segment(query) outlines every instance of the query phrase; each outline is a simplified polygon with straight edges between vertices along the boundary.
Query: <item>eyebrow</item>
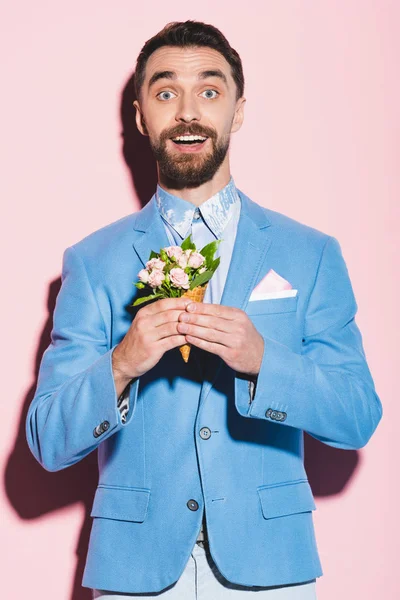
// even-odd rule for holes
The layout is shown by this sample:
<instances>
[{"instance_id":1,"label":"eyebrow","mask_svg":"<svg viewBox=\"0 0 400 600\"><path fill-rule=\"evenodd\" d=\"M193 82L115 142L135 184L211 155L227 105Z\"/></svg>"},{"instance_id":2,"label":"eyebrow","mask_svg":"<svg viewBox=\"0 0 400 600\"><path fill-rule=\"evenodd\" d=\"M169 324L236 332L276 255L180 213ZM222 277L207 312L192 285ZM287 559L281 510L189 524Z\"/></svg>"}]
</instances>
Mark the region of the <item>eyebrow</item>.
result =
<instances>
[{"instance_id":1,"label":"eyebrow","mask_svg":"<svg viewBox=\"0 0 400 600\"><path fill-rule=\"evenodd\" d=\"M159 80L164 79L176 80L177 76L175 72L166 70L167 71L156 71L151 77L149 81L149 88ZM206 79L210 77L217 77L221 79L227 86L228 84L227 79L224 73L219 69L209 70L203 71L199 73L198 78L200 80Z\"/></svg>"}]
</instances>

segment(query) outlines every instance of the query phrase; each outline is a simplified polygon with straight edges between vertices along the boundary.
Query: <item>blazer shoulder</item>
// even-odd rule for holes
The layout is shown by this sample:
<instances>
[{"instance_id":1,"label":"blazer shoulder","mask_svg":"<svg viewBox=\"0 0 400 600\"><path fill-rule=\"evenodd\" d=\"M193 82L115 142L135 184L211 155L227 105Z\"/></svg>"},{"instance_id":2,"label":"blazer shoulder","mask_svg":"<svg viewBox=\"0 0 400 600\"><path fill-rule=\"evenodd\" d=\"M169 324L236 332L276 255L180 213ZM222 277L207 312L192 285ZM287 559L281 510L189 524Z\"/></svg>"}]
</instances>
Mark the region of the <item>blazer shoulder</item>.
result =
<instances>
[{"instance_id":1,"label":"blazer shoulder","mask_svg":"<svg viewBox=\"0 0 400 600\"><path fill-rule=\"evenodd\" d=\"M251 204L256 206L263 212L270 224L274 229L274 234L281 236L286 237L300 241L306 241L310 244L314 244L318 246L324 246L328 239L333 237L330 233L323 231L281 212L265 207L262 205L247 197Z\"/></svg>"},{"instance_id":2,"label":"blazer shoulder","mask_svg":"<svg viewBox=\"0 0 400 600\"><path fill-rule=\"evenodd\" d=\"M329 233L321 230L285 214L271 209L264 208L271 223L276 227L283 230L310 238L317 242L325 243L329 237L333 237Z\"/></svg>"},{"instance_id":3,"label":"blazer shoulder","mask_svg":"<svg viewBox=\"0 0 400 600\"><path fill-rule=\"evenodd\" d=\"M108 253L108 251L115 251L121 244L125 244L127 239L132 240L134 233L134 223L137 213L130 213L94 231L77 241L72 245L81 257L89 259L94 258L98 259Z\"/></svg>"}]
</instances>

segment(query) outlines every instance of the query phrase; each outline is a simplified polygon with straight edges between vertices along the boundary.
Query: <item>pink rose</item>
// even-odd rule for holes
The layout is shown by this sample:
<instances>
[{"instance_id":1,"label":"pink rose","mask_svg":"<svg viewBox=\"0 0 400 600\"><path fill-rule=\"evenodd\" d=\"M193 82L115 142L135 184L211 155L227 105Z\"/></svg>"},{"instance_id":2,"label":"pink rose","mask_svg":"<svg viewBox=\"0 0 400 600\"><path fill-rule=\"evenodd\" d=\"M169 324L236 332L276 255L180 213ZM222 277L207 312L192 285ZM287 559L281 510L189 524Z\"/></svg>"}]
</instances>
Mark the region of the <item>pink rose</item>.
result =
<instances>
[{"instance_id":1,"label":"pink rose","mask_svg":"<svg viewBox=\"0 0 400 600\"><path fill-rule=\"evenodd\" d=\"M149 274L148 283L151 287L155 288L160 286L165 278L165 276L164 272L158 269L153 269L151 273Z\"/></svg>"},{"instance_id":2,"label":"pink rose","mask_svg":"<svg viewBox=\"0 0 400 600\"><path fill-rule=\"evenodd\" d=\"M160 259L155 257L150 260L146 262L146 269L149 271L153 269L162 270L163 270L164 267L166 263Z\"/></svg>"},{"instance_id":3,"label":"pink rose","mask_svg":"<svg viewBox=\"0 0 400 600\"><path fill-rule=\"evenodd\" d=\"M188 262L188 266L195 268L195 269L199 267L204 263L205 259L203 255L202 255L198 252L192 252L192 253L189 258Z\"/></svg>"},{"instance_id":4,"label":"pink rose","mask_svg":"<svg viewBox=\"0 0 400 600\"><path fill-rule=\"evenodd\" d=\"M141 269L143 270L139 271L138 276L139 280L144 283L147 283L149 278L149 271L146 269Z\"/></svg>"},{"instance_id":5,"label":"pink rose","mask_svg":"<svg viewBox=\"0 0 400 600\"><path fill-rule=\"evenodd\" d=\"M177 263L182 269L186 268L186 267L188 263L188 258L186 253L182 253L182 254L177 261Z\"/></svg>"},{"instance_id":6,"label":"pink rose","mask_svg":"<svg viewBox=\"0 0 400 600\"><path fill-rule=\"evenodd\" d=\"M172 268L169 273L171 282L174 286L179 288L188 289L190 284L189 283L189 278L187 273L181 268L177 267L178 268Z\"/></svg>"},{"instance_id":7,"label":"pink rose","mask_svg":"<svg viewBox=\"0 0 400 600\"><path fill-rule=\"evenodd\" d=\"M167 246L169 247L165 247L164 249L166 253L169 258L173 258L177 259L181 256L183 252L181 247L179 246Z\"/></svg>"}]
</instances>

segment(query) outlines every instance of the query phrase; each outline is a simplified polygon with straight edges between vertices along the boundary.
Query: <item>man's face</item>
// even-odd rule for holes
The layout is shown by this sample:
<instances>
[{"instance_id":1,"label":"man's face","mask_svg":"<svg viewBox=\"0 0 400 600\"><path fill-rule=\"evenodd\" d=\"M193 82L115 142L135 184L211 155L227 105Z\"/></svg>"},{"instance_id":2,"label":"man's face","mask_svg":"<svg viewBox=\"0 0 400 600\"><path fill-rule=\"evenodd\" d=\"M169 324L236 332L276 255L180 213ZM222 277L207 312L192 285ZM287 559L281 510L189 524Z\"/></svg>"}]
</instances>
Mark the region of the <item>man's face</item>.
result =
<instances>
[{"instance_id":1,"label":"man's face","mask_svg":"<svg viewBox=\"0 0 400 600\"><path fill-rule=\"evenodd\" d=\"M229 147L230 134L240 128L243 118L244 97L236 101L236 86L231 73L231 66L220 53L210 48L204 47L182 48L167 46L158 49L149 57L146 67L140 102L135 101L137 126L142 133L149 135L150 144L162 175L167 178L175 189L187 187L196 187L210 180L224 161ZM176 139L180 137L197 135L203 138L194 140Z\"/></svg>"}]
</instances>

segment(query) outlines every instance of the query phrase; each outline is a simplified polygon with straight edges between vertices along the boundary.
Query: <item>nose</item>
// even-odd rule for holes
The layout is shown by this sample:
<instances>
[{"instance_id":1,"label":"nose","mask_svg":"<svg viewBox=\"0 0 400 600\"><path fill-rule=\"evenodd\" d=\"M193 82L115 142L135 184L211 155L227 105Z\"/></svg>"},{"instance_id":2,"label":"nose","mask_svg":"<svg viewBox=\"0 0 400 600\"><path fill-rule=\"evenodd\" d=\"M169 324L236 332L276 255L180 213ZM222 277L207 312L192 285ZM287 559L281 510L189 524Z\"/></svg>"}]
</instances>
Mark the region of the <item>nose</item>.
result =
<instances>
[{"instance_id":1,"label":"nose","mask_svg":"<svg viewBox=\"0 0 400 600\"><path fill-rule=\"evenodd\" d=\"M198 121L201 117L200 112L195 100L191 95L187 94L183 94L177 107L177 111L175 116L175 120L179 122L183 122L187 123L194 120Z\"/></svg>"}]
</instances>

